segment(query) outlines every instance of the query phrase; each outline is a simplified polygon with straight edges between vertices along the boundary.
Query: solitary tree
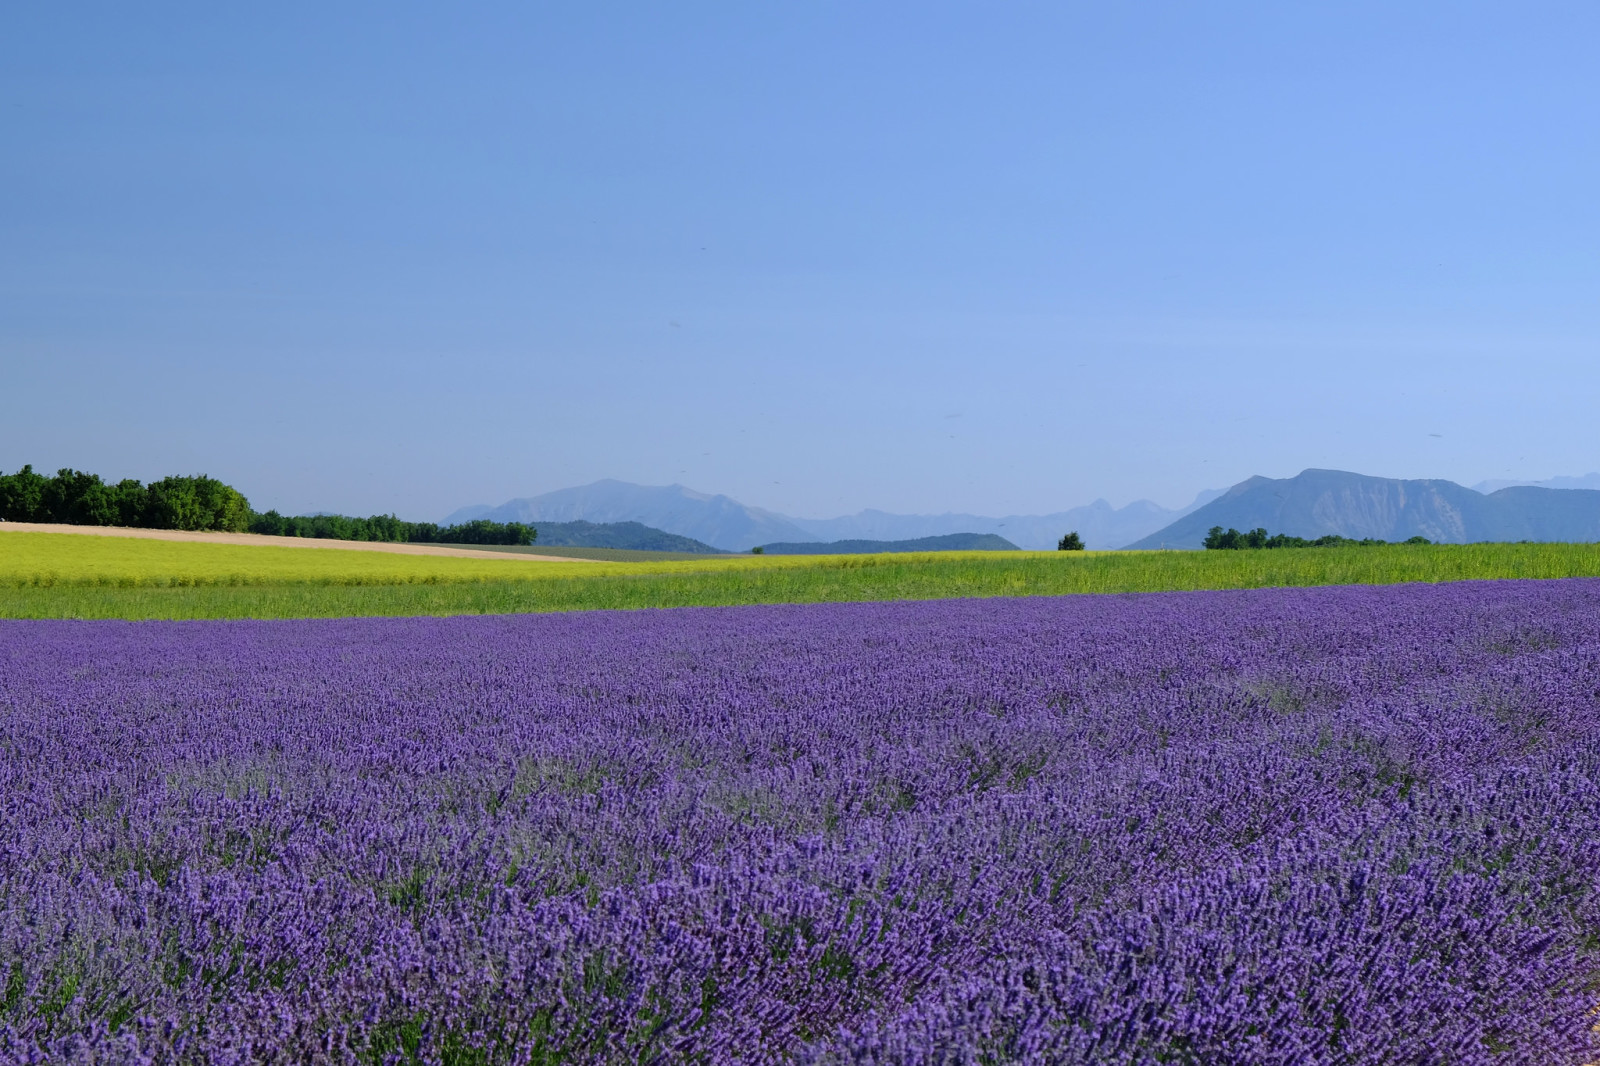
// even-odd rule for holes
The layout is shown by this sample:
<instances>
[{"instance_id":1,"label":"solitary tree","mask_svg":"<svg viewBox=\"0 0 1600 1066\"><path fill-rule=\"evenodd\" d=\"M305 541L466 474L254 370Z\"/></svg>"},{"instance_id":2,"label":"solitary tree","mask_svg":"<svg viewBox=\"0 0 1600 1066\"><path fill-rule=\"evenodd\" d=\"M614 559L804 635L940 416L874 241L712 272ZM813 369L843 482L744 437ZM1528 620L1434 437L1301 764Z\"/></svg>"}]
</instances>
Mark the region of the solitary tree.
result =
<instances>
[{"instance_id":1,"label":"solitary tree","mask_svg":"<svg viewBox=\"0 0 1600 1066\"><path fill-rule=\"evenodd\" d=\"M1079 551L1084 550L1084 543L1076 530L1069 532L1060 539L1058 543L1057 549L1064 551Z\"/></svg>"}]
</instances>

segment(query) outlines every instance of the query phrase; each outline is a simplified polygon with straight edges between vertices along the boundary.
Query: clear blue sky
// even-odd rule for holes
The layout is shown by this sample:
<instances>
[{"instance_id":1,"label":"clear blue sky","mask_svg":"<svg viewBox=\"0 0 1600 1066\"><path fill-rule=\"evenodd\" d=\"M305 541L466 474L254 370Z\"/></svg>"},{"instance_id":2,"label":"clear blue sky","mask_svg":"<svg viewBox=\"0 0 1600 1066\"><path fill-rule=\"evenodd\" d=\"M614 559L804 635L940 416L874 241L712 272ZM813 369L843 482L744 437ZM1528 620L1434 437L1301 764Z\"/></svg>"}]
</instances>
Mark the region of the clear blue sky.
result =
<instances>
[{"instance_id":1,"label":"clear blue sky","mask_svg":"<svg viewBox=\"0 0 1600 1066\"><path fill-rule=\"evenodd\" d=\"M684 484L795 514L821 516L870 506L907 511L1042 512L1105 498L1184 503L1199 489L1320 465L1404 477L1538 477L1600 470L1600 4L938 4L904 4L18 5L0 39L0 468L73 466L119 477L205 471L239 486L256 506L424 517L607 477Z\"/></svg>"}]
</instances>

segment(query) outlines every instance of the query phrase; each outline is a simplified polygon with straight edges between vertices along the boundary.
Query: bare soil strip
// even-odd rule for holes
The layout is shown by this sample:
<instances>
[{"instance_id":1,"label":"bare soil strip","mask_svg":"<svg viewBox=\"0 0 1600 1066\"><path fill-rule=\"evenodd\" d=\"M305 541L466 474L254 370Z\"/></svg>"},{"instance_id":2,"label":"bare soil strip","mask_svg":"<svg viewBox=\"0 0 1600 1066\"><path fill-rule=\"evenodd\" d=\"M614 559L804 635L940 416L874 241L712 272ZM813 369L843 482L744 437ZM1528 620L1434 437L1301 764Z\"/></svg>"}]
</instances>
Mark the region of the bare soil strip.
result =
<instances>
[{"instance_id":1,"label":"bare soil strip","mask_svg":"<svg viewBox=\"0 0 1600 1066\"><path fill-rule=\"evenodd\" d=\"M396 554L448 556L508 561L581 562L587 560L516 552L504 552L423 544L353 541L261 535L248 533L178 531L174 530L36 523L0 522L0 531L59 533L226 544L388 552Z\"/></svg>"}]
</instances>

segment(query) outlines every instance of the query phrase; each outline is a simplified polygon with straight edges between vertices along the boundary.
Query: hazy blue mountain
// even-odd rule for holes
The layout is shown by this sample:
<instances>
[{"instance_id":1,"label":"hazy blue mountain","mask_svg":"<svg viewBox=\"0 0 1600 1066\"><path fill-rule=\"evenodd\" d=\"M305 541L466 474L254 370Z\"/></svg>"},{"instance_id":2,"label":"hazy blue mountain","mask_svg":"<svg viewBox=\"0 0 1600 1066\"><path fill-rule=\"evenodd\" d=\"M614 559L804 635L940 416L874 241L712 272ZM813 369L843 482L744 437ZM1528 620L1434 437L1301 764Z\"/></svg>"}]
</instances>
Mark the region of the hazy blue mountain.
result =
<instances>
[{"instance_id":1,"label":"hazy blue mountain","mask_svg":"<svg viewBox=\"0 0 1600 1066\"><path fill-rule=\"evenodd\" d=\"M1089 549L1114 548L1145 536L1222 494L1220 489L1203 492L1188 506L1174 511L1143 499L1116 509L1104 500L1050 514L995 517L969 514L907 515L871 510L829 519L804 519L746 506L724 495L709 495L680 486L652 487L605 479L588 485L510 501L497 507L478 505L460 509L444 519L448 524L482 517L497 521L552 522L588 521L599 523L633 521L730 551L743 551L756 544L851 540L897 541L960 533L994 533L1024 549L1050 550L1067 531L1077 530Z\"/></svg>"},{"instance_id":2,"label":"hazy blue mountain","mask_svg":"<svg viewBox=\"0 0 1600 1066\"><path fill-rule=\"evenodd\" d=\"M763 551L768 554L856 554L946 551L1012 551L1019 550L1017 545L995 534L955 533L944 535L901 540L874 540L850 539L824 543L777 543L764 546Z\"/></svg>"},{"instance_id":3,"label":"hazy blue mountain","mask_svg":"<svg viewBox=\"0 0 1600 1066\"><path fill-rule=\"evenodd\" d=\"M635 522L595 523L587 521L555 522L540 520L537 524L536 545L550 547L587 547L706 554L719 554L720 550L695 539L670 533Z\"/></svg>"},{"instance_id":4,"label":"hazy blue mountain","mask_svg":"<svg viewBox=\"0 0 1600 1066\"><path fill-rule=\"evenodd\" d=\"M903 515L868 509L853 515L827 519L789 519L797 526L821 540L861 539L900 540L965 532L996 533L1026 550L1053 550L1061 536L1072 530L1078 531L1088 549L1116 548L1158 529L1220 495L1222 489L1201 493L1191 505L1180 509L1168 509L1144 499L1116 509L1104 500L1047 515L1010 515L998 518L971 514Z\"/></svg>"},{"instance_id":5,"label":"hazy blue mountain","mask_svg":"<svg viewBox=\"0 0 1600 1066\"><path fill-rule=\"evenodd\" d=\"M458 511L446 518L447 523L479 518L530 523L587 521L597 523L636 522L729 551L743 551L755 545L778 541L806 541L817 539L781 515L746 506L726 496L701 493L682 486L644 486L608 479L583 486L559 490L538 496L512 500L497 507L475 506Z\"/></svg>"},{"instance_id":6,"label":"hazy blue mountain","mask_svg":"<svg viewBox=\"0 0 1600 1066\"><path fill-rule=\"evenodd\" d=\"M479 505L465 506L447 515L441 523L445 525L458 524L487 517L497 509L489 505Z\"/></svg>"},{"instance_id":7,"label":"hazy blue mountain","mask_svg":"<svg viewBox=\"0 0 1600 1066\"><path fill-rule=\"evenodd\" d=\"M1523 486L1560 489L1600 490L1600 473L1591 473L1578 477L1563 476L1537 481L1501 480L1491 480L1480 482L1472 486L1478 492L1488 494L1504 488Z\"/></svg>"},{"instance_id":8,"label":"hazy blue mountain","mask_svg":"<svg viewBox=\"0 0 1600 1066\"><path fill-rule=\"evenodd\" d=\"M1249 478L1211 502L1154 533L1127 546L1136 549L1201 547L1206 531L1215 526L1245 530L1262 526L1271 532L1311 538L1328 534L1395 541L1419 535L1438 542L1511 541L1600 541L1600 490L1512 487L1485 494L1449 481L1388 479L1338 471L1310 469L1288 479Z\"/></svg>"}]
</instances>

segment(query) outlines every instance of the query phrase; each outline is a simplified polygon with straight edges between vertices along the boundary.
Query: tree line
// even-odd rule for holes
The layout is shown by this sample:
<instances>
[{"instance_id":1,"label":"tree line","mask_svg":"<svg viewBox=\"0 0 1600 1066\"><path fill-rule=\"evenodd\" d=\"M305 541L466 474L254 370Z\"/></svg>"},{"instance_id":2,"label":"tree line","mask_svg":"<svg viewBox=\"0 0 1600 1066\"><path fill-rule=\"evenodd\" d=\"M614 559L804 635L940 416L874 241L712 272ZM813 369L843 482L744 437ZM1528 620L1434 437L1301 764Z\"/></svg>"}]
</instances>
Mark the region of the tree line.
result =
<instances>
[{"instance_id":1,"label":"tree line","mask_svg":"<svg viewBox=\"0 0 1600 1066\"><path fill-rule=\"evenodd\" d=\"M65 468L48 478L27 465L14 474L0 474L0 520L7 521L202 531L249 532L282 536L367 541L501 545L532 545L537 530L523 523L499 523L480 519L456 525L403 521L390 514L360 518L337 515L283 516L274 510L255 513L244 495L231 486L205 475L167 477L146 485L132 478L110 483L93 474Z\"/></svg>"},{"instance_id":2,"label":"tree line","mask_svg":"<svg viewBox=\"0 0 1600 1066\"><path fill-rule=\"evenodd\" d=\"M1355 546L1378 546L1392 543L1384 540L1371 538L1354 539L1332 534L1310 539L1282 534L1269 534L1265 528L1258 527L1245 533L1233 528L1225 530L1220 526L1213 526L1203 542L1204 548L1214 550L1231 550ZM1400 543L1415 545L1425 545L1433 542L1421 536L1414 536Z\"/></svg>"},{"instance_id":3,"label":"tree line","mask_svg":"<svg viewBox=\"0 0 1600 1066\"><path fill-rule=\"evenodd\" d=\"M63 468L53 477L46 477L27 465L14 474L0 476L0 519L7 521L126 526L182 530L216 530L241 531L247 528L251 515L247 499L234 488L208 476L168 477L145 485L132 478L109 484L96 475Z\"/></svg>"},{"instance_id":4,"label":"tree line","mask_svg":"<svg viewBox=\"0 0 1600 1066\"><path fill-rule=\"evenodd\" d=\"M498 545L532 545L538 532L532 527L519 522L501 523L479 519L460 524L444 525L428 522L409 522L390 515L370 516L366 518L338 515L284 516L272 509L265 513L253 515L249 527L250 532L268 535L364 541Z\"/></svg>"}]
</instances>

